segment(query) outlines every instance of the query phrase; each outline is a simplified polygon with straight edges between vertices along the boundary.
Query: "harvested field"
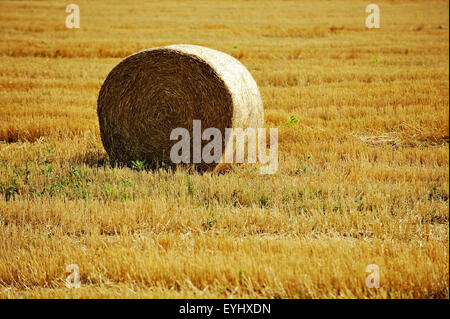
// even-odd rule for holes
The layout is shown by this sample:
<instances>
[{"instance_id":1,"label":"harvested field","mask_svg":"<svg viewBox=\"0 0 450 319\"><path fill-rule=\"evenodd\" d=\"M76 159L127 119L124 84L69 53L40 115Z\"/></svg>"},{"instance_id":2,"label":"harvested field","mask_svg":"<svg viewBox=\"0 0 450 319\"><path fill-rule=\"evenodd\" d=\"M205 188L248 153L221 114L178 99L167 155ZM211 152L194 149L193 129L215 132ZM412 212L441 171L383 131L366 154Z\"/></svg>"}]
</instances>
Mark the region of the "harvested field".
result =
<instances>
[{"instance_id":1,"label":"harvested field","mask_svg":"<svg viewBox=\"0 0 450 319\"><path fill-rule=\"evenodd\" d=\"M365 1L162 1L79 1L81 29L66 29L65 4L59 1L0 1L0 298L229 298L449 298L449 1L380 1L381 29L366 29ZM222 51L240 60L257 81L264 106L264 127L278 127L279 168L275 175L261 175L257 164L234 165L224 174L147 170L138 163L131 167L112 167L101 141L96 109L99 90L109 71L125 57L142 49L187 42ZM78 264L82 288L66 289L67 265ZM380 288L366 288L366 270L368 264L380 266Z\"/></svg>"}]
</instances>

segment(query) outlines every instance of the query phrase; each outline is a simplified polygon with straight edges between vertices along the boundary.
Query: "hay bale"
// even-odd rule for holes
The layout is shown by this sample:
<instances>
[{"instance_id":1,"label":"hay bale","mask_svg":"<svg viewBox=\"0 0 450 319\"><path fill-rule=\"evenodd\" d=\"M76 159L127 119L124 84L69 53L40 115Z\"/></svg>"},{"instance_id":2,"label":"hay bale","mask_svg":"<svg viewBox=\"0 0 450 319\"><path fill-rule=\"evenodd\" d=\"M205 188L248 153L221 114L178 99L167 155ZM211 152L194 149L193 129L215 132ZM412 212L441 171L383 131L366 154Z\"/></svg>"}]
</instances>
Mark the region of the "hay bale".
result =
<instances>
[{"instance_id":1,"label":"hay bale","mask_svg":"<svg viewBox=\"0 0 450 319\"><path fill-rule=\"evenodd\" d=\"M133 160L145 160L149 163L165 163L172 166L170 158L170 149L178 141L170 141L170 135L173 129L179 127L185 128L190 132L191 144L191 164L192 162L192 137L193 120L201 120L202 131L210 127L218 128L222 134L222 155L228 143L225 139L225 128L263 127L264 118L262 102L257 85L249 72L239 61L224 53L204 47L192 45L172 45L144 50L125 58L108 75L99 92L97 111L98 115L102 142L112 161L122 163L128 163ZM217 163L208 164L203 162L196 165L198 170L204 171L216 169Z\"/></svg>"}]
</instances>

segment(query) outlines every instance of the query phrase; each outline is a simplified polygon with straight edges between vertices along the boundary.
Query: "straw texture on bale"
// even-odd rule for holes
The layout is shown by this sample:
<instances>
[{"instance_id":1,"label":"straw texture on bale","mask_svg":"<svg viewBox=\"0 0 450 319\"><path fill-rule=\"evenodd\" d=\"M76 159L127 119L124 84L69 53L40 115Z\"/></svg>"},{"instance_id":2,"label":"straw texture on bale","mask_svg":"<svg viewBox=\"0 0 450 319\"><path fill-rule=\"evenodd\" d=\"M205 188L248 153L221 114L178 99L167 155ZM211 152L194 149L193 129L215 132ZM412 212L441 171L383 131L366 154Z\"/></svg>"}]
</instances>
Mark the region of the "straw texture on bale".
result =
<instances>
[{"instance_id":1,"label":"straw texture on bale","mask_svg":"<svg viewBox=\"0 0 450 319\"><path fill-rule=\"evenodd\" d=\"M258 87L248 70L237 60L222 52L196 45L173 45L144 50L127 57L111 71L100 89L97 108L102 142L112 161L122 163L128 163L133 160L144 160L149 163L162 162L172 166L170 158L170 149L177 141L170 141L171 130L179 127L187 129L190 133L191 145L190 157L192 162L193 120L201 120L202 131L210 127L218 128L222 134L222 155L228 143L225 139L225 128L257 128L263 126L264 116L262 103ZM197 165L197 170L204 171L213 170L217 163L208 164L203 162ZM202 146L209 142L203 141Z\"/></svg>"}]
</instances>

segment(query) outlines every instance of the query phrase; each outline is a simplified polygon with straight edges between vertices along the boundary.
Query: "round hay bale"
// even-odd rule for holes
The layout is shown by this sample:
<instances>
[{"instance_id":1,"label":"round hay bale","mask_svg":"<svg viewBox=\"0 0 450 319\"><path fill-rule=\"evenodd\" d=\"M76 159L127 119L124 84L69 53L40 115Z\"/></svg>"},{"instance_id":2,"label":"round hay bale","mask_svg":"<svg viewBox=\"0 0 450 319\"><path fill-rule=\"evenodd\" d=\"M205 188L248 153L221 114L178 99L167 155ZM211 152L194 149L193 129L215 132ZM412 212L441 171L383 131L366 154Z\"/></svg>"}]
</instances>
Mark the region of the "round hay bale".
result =
<instances>
[{"instance_id":1,"label":"round hay bale","mask_svg":"<svg viewBox=\"0 0 450 319\"><path fill-rule=\"evenodd\" d=\"M171 131L176 128L184 128L189 131L191 144L190 159L192 164L193 120L201 120L201 131L211 127L219 129L222 134L222 158L227 144L225 140L225 128L258 128L263 126L264 116L262 103L258 87L248 70L236 59L222 52L200 46L180 44L144 50L127 57L111 71L100 89L97 106L100 130L102 142L112 161L126 164L134 160L144 160L148 163L163 163L173 166L170 156L171 147L179 141L170 140ZM203 161L195 166L200 171L208 171L217 168L217 163L207 163ZM202 140L202 147L209 142Z\"/></svg>"}]
</instances>

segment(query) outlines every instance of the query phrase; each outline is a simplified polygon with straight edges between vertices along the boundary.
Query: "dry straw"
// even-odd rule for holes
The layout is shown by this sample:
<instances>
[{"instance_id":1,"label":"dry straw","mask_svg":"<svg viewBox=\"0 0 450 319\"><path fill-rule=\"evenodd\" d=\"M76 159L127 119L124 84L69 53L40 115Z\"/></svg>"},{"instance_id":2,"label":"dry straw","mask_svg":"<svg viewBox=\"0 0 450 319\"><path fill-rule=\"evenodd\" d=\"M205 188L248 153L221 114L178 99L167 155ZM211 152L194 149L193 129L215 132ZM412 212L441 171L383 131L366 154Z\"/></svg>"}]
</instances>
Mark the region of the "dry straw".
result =
<instances>
[{"instance_id":1,"label":"dry straw","mask_svg":"<svg viewBox=\"0 0 450 319\"><path fill-rule=\"evenodd\" d=\"M150 163L163 163L173 166L170 157L170 149L176 141L170 141L170 134L173 129L179 127L186 128L191 134L191 163L192 161L192 134L193 120L201 120L202 131L210 126L220 129L223 139L223 155L227 142L225 138L225 128L263 127L264 118L262 102L256 82L246 68L236 59L222 52L196 45L170 45L141 51L126 58L110 72L100 90L97 109L103 145L113 162L128 163L133 160L144 160ZM196 167L201 171L216 170L220 167L216 163L208 164L203 162Z\"/></svg>"}]
</instances>

